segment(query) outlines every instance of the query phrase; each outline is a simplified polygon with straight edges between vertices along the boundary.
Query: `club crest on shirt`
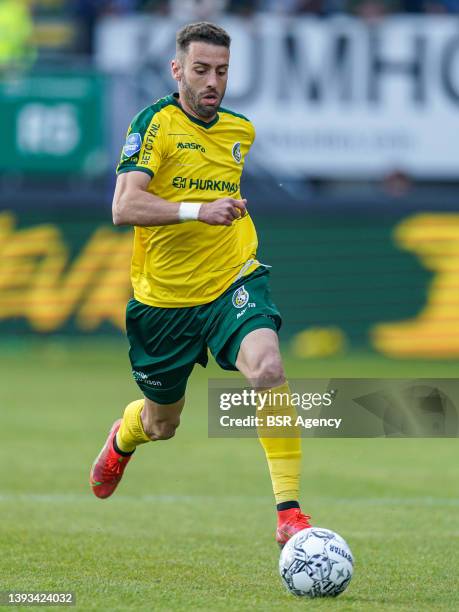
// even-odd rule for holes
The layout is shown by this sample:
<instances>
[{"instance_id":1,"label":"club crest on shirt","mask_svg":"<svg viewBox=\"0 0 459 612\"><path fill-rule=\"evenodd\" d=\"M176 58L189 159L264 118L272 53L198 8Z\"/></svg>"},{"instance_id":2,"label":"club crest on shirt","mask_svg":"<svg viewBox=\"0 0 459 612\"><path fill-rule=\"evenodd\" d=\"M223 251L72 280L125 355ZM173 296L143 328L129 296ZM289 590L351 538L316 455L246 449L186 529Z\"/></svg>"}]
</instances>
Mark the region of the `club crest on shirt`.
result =
<instances>
[{"instance_id":1,"label":"club crest on shirt","mask_svg":"<svg viewBox=\"0 0 459 612\"><path fill-rule=\"evenodd\" d=\"M232 155L234 159L237 163L240 163L242 159L241 148L241 142L237 142L233 145L232 150Z\"/></svg>"},{"instance_id":2,"label":"club crest on shirt","mask_svg":"<svg viewBox=\"0 0 459 612\"><path fill-rule=\"evenodd\" d=\"M249 294L247 290L246 291L244 286L242 286L236 290L233 294L232 301L234 307L239 308L243 308L247 303L249 299Z\"/></svg>"},{"instance_id":3,"label":"club crest on shirt","mask_svg":"<svg viewBox=\"0 0 459 612\"><path fill-rule=\"evenodd\" d=\"M136 153L140 151L142 143L142 138L140 133L132 133L127 136L126 142L123 148L123 152L126 157L131 157Z\"/></svg>"}]
</instances>

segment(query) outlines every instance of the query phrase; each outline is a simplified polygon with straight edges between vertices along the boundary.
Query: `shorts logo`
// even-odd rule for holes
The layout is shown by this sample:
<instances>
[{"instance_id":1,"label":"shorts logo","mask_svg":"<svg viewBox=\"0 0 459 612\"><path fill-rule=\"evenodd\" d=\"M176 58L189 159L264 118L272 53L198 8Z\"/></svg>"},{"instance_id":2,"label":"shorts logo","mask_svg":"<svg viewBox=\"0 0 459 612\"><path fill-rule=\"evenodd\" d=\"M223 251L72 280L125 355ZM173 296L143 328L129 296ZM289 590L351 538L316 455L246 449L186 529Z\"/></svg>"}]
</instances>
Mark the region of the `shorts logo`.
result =
<instances>
[{"instance_id":1,"label":"shorts logo","mask_svg":"<svg viewBox=\"0 0 459 612\"><path fill-rule=\"evenodd\" d=\"M123 148L123 152L125 156L130 157L141 150L142 140L140 133L132 133L127 136L126 142Z\"/></svg>"},{"instance_id":2,"label":"shorts logo","mask_svg":"<svg viewBox=\"0 0 459 612\"><path fill-rule=\"evenodd\" d=\"M134 379L136 382L145 384L151 386L162 386L162 382L157 380L152 380L144 373L140 371L133 370L132 372Z\"/></svg>"},{"instance_id":3,"label":"shorts logo","mask_svg":"<svg viewBox=\"0 0 459 612\"><path fill-rule=\"evenodd\" d=\"M240 142L237 142L233 145L232 150L232 155L234 159L237 163L240 163L242 159L241 148L240 150L241 144Z\"/></svg>"},{"instance_id":4,"label":"shorts logo","mask_svg":"<svg viewBox=\"0 0 459 612\"><path fill-rule=\"evenodd\" d=\"M246 291L244 286L241 286L240 288L236 290L233 294L232 301L234 307L239 308L243 308L247 303L249 299L249 293Z\"/></svg>"}]
</instances>

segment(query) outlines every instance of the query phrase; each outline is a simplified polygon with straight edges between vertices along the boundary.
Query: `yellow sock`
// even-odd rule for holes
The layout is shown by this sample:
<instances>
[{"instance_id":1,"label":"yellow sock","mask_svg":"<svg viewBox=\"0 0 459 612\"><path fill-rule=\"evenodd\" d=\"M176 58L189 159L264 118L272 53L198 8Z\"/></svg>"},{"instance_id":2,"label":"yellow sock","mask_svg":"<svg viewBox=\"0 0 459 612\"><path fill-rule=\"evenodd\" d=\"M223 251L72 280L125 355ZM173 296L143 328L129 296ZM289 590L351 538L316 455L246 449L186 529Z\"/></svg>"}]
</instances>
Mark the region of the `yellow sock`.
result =
<instances>
[{"instance_id":1,"label":"yellow sock","mask_svg":"<svg viewBox=\"0 0 459 612\"><path fill-rule=\"evenodd\" d=\"M261 392L262 397L266 394L266 401L262 410L257 412L257 416L263 418L263 424L258 427L258 435L265 452L270 472L276 504L299 499L299 489L301 454L301 447L300 428L294 425L297 414L295 408L290 405L290 389L287 382L282 385ZM268 427L266 420L267 415L272 416L290 416L292 425L281 427Z\"/></svg>"},{"instance_id":2,"label":"yellow sock","mask_svg":"<svg viewBox=\"0 0 459 612\"><path fill-rule=\"evenodd\" d=\"M134 451L137 445L151 441L144 431L141 419L141 414L144 404L144 399L138 400L132 402L126 407L120 427L116 435L116 443L119 449L124 452L130 452Z\"/></svg>"}]
</instances>

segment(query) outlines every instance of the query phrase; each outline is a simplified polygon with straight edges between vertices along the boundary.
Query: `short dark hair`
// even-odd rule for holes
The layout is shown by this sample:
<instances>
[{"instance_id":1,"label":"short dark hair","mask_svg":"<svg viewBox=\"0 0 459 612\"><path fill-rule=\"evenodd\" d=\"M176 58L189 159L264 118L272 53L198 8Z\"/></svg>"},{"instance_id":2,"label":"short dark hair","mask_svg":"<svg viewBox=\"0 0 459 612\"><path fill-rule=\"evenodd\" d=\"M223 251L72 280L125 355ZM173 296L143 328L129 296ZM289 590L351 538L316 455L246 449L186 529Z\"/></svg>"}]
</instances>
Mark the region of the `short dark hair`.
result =
<instances>
[{"instance_id":1,"label":"short dark hair","mask_svg":"<svg viewBox=\"0 0 459 612\"><path fill-rule=\"evenodd\" d=\"M177 32L176 39L177 53L187 53L189 46L191 42L202 42L225 47L229 49L231 43L231 39L228 33L221 27L208 22L199 22L186 25Z\"/></svg>"}]
</instances>

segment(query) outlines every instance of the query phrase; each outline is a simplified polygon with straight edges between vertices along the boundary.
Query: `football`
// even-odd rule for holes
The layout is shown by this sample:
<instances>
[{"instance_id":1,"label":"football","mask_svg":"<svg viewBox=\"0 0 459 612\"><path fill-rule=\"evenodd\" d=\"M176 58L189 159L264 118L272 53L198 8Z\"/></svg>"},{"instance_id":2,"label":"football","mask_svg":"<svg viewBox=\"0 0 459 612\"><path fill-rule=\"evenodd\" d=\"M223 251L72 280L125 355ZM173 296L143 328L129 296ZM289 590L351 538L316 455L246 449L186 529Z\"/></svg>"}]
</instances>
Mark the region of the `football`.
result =
<instances>
[{"instance_id":1,"label":"football","mask_svg":"<svg viewBox=\"0 0 459 612\"><path fill-rule=\"evenodd\" d=\"M282 580L289 592L296 596L321 597L336 597L346 589L353 575L353 557L349 546L341 536L327 529L313 527L302 530L293 536L284 547L281 553L279 563L279 569Z\"/></svg>"}]
</instances>

